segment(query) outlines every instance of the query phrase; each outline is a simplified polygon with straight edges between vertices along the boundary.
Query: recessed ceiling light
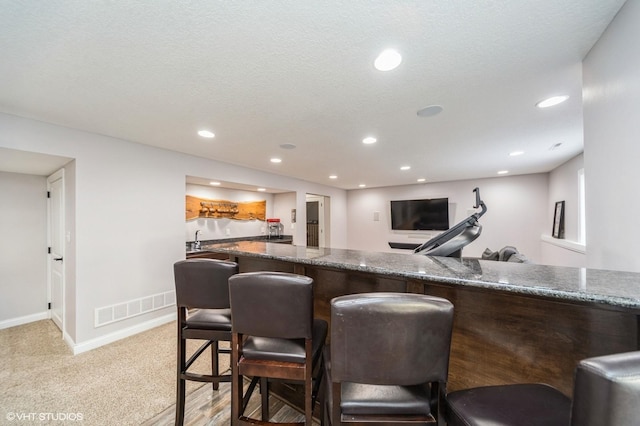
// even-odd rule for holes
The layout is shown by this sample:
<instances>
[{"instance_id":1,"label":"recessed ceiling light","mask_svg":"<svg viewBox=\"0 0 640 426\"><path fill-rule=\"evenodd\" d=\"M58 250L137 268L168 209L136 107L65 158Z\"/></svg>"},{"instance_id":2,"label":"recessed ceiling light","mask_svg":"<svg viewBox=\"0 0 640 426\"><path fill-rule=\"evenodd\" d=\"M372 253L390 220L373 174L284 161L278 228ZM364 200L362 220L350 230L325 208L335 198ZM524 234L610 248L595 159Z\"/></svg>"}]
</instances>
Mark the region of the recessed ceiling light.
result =
<instances>
[{"instance_id":1,"label":"recessed ceiling light","mask_svg":"<svg viewBox=\"0 0 640 426\"><path fill-rule=\"evenodd\" d=\"M428 117L436 115L443 111L443 107L439 105L432 105L423 108L417 111L417 115L420 117Z\"/></svg>"},{"instance_id":2,"label":"recessed ceiling light","mask_svg":"<svg viewBox=\"0 0 640 426\"><path fill-rule=\"evenodd\" d=\"M418 177L417 182L424 182L427 180L424 178L419 178Z\"/></svg>"},{"instance_id":3,"label":"recessed ceiling light","mask_svg":"<svg viewBox=\"0 0 640 426\"><path fill-rule=\"evenodd\" d=\"M412 169L411 168L411 166L405 165L406 166L401 166L400 169L404 171Z\"/></svg>"},{"instance_id":4,"label":"recessed ceiling light","mask_svg":"<svg viewBox=\"0 0 640 426\"><path fill-rule=\"evenodd\" d=\"M211 183L210 181L210 185L217 186L221 185L221 183L216 181L212 181Z\"/></svg>"},{"instance_id":5,"label":"recessed ceiling light","mask_svg":"<svg viewBox=\"0 0 640 426\"><path fill-rule=\"evenodd\" d=\"M502 171L498 171L497 174L502 175L507 174L510 172L507 170L500 170Z\"/></svg>"},{"instance_id":6,"label":"recessed ceiling light","mask_svg":"<svg viewBox=\"0 0 640 426\"><path fill-rule=\"evenodd\" d=\"M366 184L359 184L359 187L362 188L366 187Z\"/></svg>"},{"instance_id":7,"label":"recessed ceiling light","mask_svg":"<svg viewBox=\"0 0 640 426\"><path fill-rule=\"evenodd\" d=\"M286 149L290 150L291 149L295 149L296 147L296 145L291 143L284 143L279 145L282 149Z\"/></svg>"},{"instance_id":8,"label":"recessed ceiling light","mask_svg":"<svg viewBox=\"0 0 640 426\"><path fill-rule=\"evenodd\" d=\"M362 140L362 142L365 144L372 144L377 142L377 139L373 137L367 137Z\"/></svg>"},{"instance_id":9,"label":"recessed ceiling light","mask_svg":"<svg viewBox=\"0 0 640 426\"><path fill-rule=\"evenodd\" d=\"M274 157L269 160L273 163L281 163L282 161L282 159Z\"/></svg>"},{"instance_id":10,"label":"recessed ceiling light","mask_svg":"<svg viewBox=\"0 0 640 426\"><path fill-rule=\"evenodd\" d=\"M257 191L262 192L266 191L266 189L264 188L257 188Z\"/></svg>"},{"instance_id":11,"label":"recessed ceiling light","mask_svg":"<svg viewBox=\"0 0 640 426\"><path fill-rule=\"evenodd\" d=\"M337 179L337 175L330 175L329 178L332 179Z\"/></svg>"},{"instance_id":12,"label":"recessed ceiling light","mask_svg":"<svg viewBox=\"0 0 640 426\"><path fill-rule=\"evenodd\" d=\"M519 156L524 154L524 151L514 151L509 154L509 155L513 157L515 156Z\"/></svg>"},{"instance_id":13,"label":"recessed ceiling light","mask_svg":"<svg viewBox=\"0 0 640 426\"><path fill-rule=\"evenodd\" d=\"M376 59L374 63L375 68L381 71L389 71L394 69L400 65L402 58L400 54L396 50L392 49L387 49L382 52Z\"/></svg>"},{"instance_id":14,"label":"recessed ceiling light","mask_svg":"<svg viewBox=\"0 0 640 426\"><path fill-rule=\"evenodd\" d=\"M539 108L545 108L557 105L567 100L570 97L567 95L561 95L559 96L554 96L547 99L540 101L535 105Z\"/></svg>"},{"instance_id":15,"label":"recessed ceiling light","mask_svg":"<svg viewBox=\"0 0 640 426\"><path fill-rule=\"evenodd\" d=\"M208 130L199 130L198 133L199 136L206 138L214 138L215 136L216 135L212 132Z\"/></svg>"}]
</instances>

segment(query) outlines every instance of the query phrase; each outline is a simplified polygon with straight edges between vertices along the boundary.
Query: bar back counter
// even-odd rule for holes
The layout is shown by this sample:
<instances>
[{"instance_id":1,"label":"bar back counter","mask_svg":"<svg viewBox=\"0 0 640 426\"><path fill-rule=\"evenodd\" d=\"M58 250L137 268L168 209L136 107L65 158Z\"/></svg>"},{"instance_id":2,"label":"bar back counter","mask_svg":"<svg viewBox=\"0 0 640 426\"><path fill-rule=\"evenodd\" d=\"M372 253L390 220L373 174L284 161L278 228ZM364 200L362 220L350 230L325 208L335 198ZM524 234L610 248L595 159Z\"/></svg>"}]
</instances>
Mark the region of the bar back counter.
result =
<instances>
[{"instance_id":1,"label":"bar back counter","mask_svg":"<svg viewBox=\"0 0 640 426\"><path fill-rule=\"evenodd\" d=\"M203 250L217 256L226 255L239 264L240 272L267 270L289 272L310 276L314 279L315 313L317 317L330 321L329 303L332 298L347 294L382 291L419 293L443 297L454 303L455 314L448 391L484 385L530 382L543 382L556 387L571 397L574 370L578 361L584 358L638 349L638 315L640 311L640 274L624 272L477 260L433 257L399 253L381 253L351 250L307 247L248 241L204 246ZM388 333L395 332L391 324Z\"/></svg>"}]
</instances>

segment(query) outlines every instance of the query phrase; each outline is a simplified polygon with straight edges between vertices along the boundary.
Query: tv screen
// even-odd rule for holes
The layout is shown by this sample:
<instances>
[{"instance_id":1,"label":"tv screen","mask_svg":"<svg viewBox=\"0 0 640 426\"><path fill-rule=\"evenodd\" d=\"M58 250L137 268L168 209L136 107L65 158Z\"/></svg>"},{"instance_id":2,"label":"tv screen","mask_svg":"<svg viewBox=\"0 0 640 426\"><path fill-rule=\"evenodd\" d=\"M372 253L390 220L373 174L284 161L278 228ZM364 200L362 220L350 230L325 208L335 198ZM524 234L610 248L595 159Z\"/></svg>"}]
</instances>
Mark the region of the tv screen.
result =
<instances>
[{"instance_id":1,"label":"tv screen","mask_svg":"<svg viewBox=\"0 0 640 426\"><path fill-rule=\"evenodd\" d=\"M391 201L391 226L393 230L449 230L448 198L408 200Z\"/></svg>"}]
</instances>

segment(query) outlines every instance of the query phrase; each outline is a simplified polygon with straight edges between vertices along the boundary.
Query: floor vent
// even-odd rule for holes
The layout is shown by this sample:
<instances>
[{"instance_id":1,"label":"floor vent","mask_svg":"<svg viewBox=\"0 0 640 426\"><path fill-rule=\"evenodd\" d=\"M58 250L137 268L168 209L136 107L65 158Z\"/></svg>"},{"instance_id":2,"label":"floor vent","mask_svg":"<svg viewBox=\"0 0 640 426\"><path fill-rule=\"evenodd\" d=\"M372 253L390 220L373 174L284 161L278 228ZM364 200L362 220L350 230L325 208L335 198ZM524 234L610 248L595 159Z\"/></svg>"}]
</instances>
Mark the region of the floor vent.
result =
<instances>
[{"instance_id":1,"label":"floor vent","mask_svg":"<svg viewBox=\"0 0 640 426\"><path fill-rule=\"evenodd\" d=\"M175 305L175 294L172 290L168 292L156 294L116 304L95 309L95 319L94 321L95 327L99 327L157 310L170 306Z\"/></svg>"}]
</instances>

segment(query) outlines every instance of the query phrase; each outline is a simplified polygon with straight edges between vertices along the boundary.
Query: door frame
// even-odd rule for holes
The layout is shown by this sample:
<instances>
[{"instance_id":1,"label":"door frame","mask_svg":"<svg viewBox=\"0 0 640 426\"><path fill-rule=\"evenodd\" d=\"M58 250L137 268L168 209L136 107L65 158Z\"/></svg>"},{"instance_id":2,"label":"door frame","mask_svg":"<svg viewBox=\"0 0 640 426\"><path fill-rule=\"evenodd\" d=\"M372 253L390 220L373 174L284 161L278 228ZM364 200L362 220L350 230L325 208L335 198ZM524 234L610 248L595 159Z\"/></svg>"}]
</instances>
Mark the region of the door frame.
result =
<instances>
[{"instance_id":1,"label":"door frame","mask_svg":"<svg viewBox=\"0 0 640 426\"><path fill-rule=\"evenodd\" d=\"M318 202L318 248L326 247L327 240L326 235L326 214L325 205L329 198L321 195L307 193L305 202Z\"/></svg>"},{"instance_id":2,"label":"door frame","mask_svg":"<svg viewBox=\"0 0 640 426\"><path fill-rule=\"evenodd\" d=\"M64 169L60 169L47 177L47 246L49 249L47 255L47 300L49 305L48 316L52 320L52 279L53 269L52 267L54 254L51 249L53 240L52 235L52 210L50 194L53 182L61 180L61 184L60 188L62 201L60 205L60 217L61 253L59 253L63 258L61 269L61 308L60 325L62 338L65 334L65 320L66 312L65 308L66 274L66 268L64 263L65 253L65 239L66 231L65 226L66 222L65 217L65 190Z\"/></svg>"}]
</instances>

